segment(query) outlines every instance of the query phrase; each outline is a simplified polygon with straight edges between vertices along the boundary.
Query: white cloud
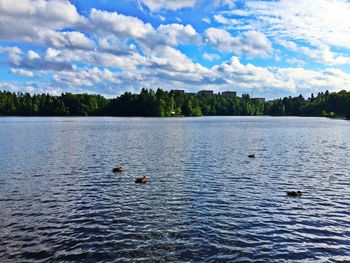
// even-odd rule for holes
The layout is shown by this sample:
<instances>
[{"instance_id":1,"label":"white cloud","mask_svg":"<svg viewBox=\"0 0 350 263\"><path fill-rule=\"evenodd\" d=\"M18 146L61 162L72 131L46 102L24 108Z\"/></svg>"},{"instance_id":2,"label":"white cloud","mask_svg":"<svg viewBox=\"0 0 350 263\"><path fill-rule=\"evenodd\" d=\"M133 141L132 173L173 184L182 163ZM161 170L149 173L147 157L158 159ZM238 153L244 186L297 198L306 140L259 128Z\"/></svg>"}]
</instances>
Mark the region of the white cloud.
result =
<instances>
[{"instance_id":1,"label":"white cloud","mask_svg":"<svg viewBox=\"0 0 350 263\"><path fill-rule=\"evenodd\" d=\"M145 23L141 20L135 17L123 15L116 12L110 12L92 9L89 16L90 20L85 26L87 27L89 31L99 35L105 36L109 34L123 38L127 39L132 38L141 39L146 37L150 34L153 33L154 29L151 24Z\"/></svg>"},{"instance_id":2,"label":"white cloud","mask_svg":"<svg viewBox=\"0 0 350 263\"><path fill-rule=\"evenodd\" d=\"M197 90L205 88L209 88L218 91L234 87L235 90L249 90L253 89L260 94L273 97L275 93L286 95L323 91L327 89L333 91L338 91L350 85L350 75L340 70L331 69L319 70L307 70L300 68L259 67L251 64L242 64L237 57L208 69L196 63L194 63L179 51L171 47L159 46L158 49L150 59L148 64L141 68L136 68L120 72L112 72L106 69L100 69L96 67L83 69L75 68L72 70L67 70L59 71L54 74L54 82L50 85L60 87L68 87L71 89L83 90L95 93L97 92L111 96L119 95L122 90L130 90L138 92L142 86L148 88L162 87L168 89L173 89L186 87L186 90Z\"/></svg>"},{"instance_id":3,"label":"white cloud","mask_svg":"<svg viewBox=\"0 0 350 263\"><path fill-rule=\"evenodd\" d=\"M123 54L115 55L101 51L68 50L62 50L61 56L67 60L73 62L82 62L88 65L97 66L103 66L117 68L123 70L134 70L139 66L143 66L147 64L146 58L134 52L130 52L129 54L121 55Z\"/></svg>"},{"instance_id":4,"label":"white cloud","mask_svg":"<svg viewBox=\"0 0 350 263\"><path fill-rule=\"evenodd\" d=\"M27 57L30 59L39 59L40 57L40 55L36 52L32 50L29 50L27 53Z\"/></svg>"},{"instance_id":5,"label":"white cloud","mask_svg":"<svg viewBox=\"0 0 350 263\"><path fill-rule=\"evenodd\" d=\"M246 1L243 9L236 10L225 12L227 14L245 16L245 25L249 25L254 28L258 28L267 35L292 40L301 40L316 46L320 43L338 47L343 47L349 49L350 45L350 21L349 17L350 11L350 2L343 0L297 0L293 1L287 0L282 0L278 1Z\"/></svg>"},{"instance_id":6,"label":"white cloud","mask_svg":"<svg viewBox=\"0 0 350 263\"><path fill-rule=\"evenodd\" d=\"M174 48L167 46L158 46L154 51L154 53L150 60L152 64L152 68L156 69L165 70L169 72L183 72L188 73L209 72L209 70L199 64L194 63L185 55L178 50Z\"/></svg>"},{"instance_id":7,"label":"white cloud","mask_svg":"<svg viewBox=\"0 0 350 263\"><path fill-rule=\"evenodd\" d=\"M233 52L237 54L245 54L249 56L256 56L265 57L269 55L272 51L272 47L270 42L265 35L261 33L256 31L252 31L244 32L241 35L234 37L227 31L223 29L211 28L208 28L205 33L207 37L207 42L221 51L228 52Z\"/></svg>"},{"instance_id":8,"label":"white cloud","mask_svg":"<svg viewBox=\"0 0 350 263\"><path fill-rule=\"evenodd\" d=\"M295 84L291 81L283 81L276 77L273 71L267 68L259 67L255 66L251 64L243 65L237 57L232 57L230 61L225 62L219 65L213 67L213 70L224 76L228 83L237 86L242 89L272 89L287 90L293 92L295 89Z\"/></svg>"},{"instance_id":9,"label":"white cloud","mask_svg":"<svg viewBox=\"0 0 350 263\"><path fill-rule=\"evenodd\" d=\"M209 3L207 1L193 0L137 0L139 4L139 6L143 5L148 7L148 9L152 12L156 12L165 9L171 10L175 11L184 8L192 8L196 6L198 4L203 4L208 5L208 4L215 7L221 7L226 6L224 7L234 8L236 0L214 0Z\"/></svg>"},{"instance_id":10,"label":"white cloud","mask_svg":"<svg viewBox=\"0 0 350 263\"><path fill-rule=\"evenodd\" d=\"M203 56L204 59L210 61L216 60L220 58L220 57L219 55L214 53L210 54L208 53L204 53Z\"/></svg>"},{"instance_id":11,"label":"white cloud","mask_svg":"<svg viewBox=\"0 0 350 263\"><path fill-rule=\"evenodd\" d=\"M145 49L152 49L156 45L170 45L174 46L186 43L196 44L200 42L201 37L191 25L172 24L160 25L156 30L150 23L145 23L141 20L135 17L127 16L115 12L99 11L101 10L92 9L90 16L91 23L85 26L87 30L105 38L110 38L119 39L119 45L123 45L123 41L130 39L136 40Z\"/></svg>"},{"instance_id":12,"label":"white cloud","mask_svg":"<svg viewBox=\"0 0 350 263\"><path fill-rule=\"evenodd\" d=\"M107 83L105 82L116 84L121 84L117 74L110 71L106 69L101 70L96 67L89 69L85 69L70 71L63 71L56 73L53 77L56 82L72 87L87 86L92 86L96 84L103 83Z\"/></svg>"},{"instance_id":13,"label":"white cloud","mask_svg":"<svg viewBox=\"0 0 350 263\"><path fill-rule=\"evenodd\" d=\"M206 18L202 18L202 21L208 24L212 23L211 22L211 20L209 18L205 17Z\"/></svg>"},{"instance_id":14,"label":"white cloud","mask_svg":"<svg viewBox=\"0 0 350 263\"><path fill-rule=\"evenodd\" d=\"M64 58L60 57L61 51L56 49L50 48L49 47L46 51L45 58L45 60L50 61L62 61L63 59Z\"/></svg>"},{"instance_id":15,"label":"white cloud","mask_svg":"<svg viewBox=\"0 0 350 263\"><path fill-rule=\"evenodd\" d=\"M63 0L35 0L31 1L27 0L20 0L16 1L8 0L0 0L0 39L15 41L21 41L59 48L92 48L95 44L81 32L63 32L62 29L73 27L83 22L85 18L79 15L74 5L67 1Z\"/></svg>"},{"instance_id":16,"label":"white cloud","mask_svg":"<svg viewBox=\"0 0 350 263\"><path fill-rule=\"evenodd\" d=\"M172 47L161 45L156 47L143 67L131 68L125 71L114 73L107 70L101 70L95 67L92 69L77 69L57 72L54 76L54 80L57 85L65 85L71 87L86 87L89 91L103 89L106 93L108 88L108 93L118 95L120 91L126 88L137 91L141 88L141 82L143 87L153 88L160 86L168 89L173 88L179 88L184 86L189 87L200 87L214 85L224 82L215 72L202 66L198 63L194 63L187 57L178 50ZM91 51L84 51L68 50L62 52L65 57L70 56L64 52L70 52L74 56L87 57L92 55L83 54L80 52L91 53ZM108 55L108 63L110 63L110 55Z\"/></svg>"},{"instance_id":17,"label":"white cloud","mask_svg":"<svg viewBox=\"0 0 350 263\"><path fill-rule=\"evenodd\" d=\"M8 57L7 65L13 67L10 71L11 73L16 74L27 75L29 78L31 74L25 71L31 70L49 71L72 70L73 66L66 59L60 55L61 51L50 48L46 51L46 56L42 57L37 53L31 50L24 54L19 48L15 47L8 47L4 48L0 47L0 53L6 53Z\"/></svg>"},{"instance_id":18,"label":"white cloud","mask_svg":"<svg viewBox=\"0 0 350 263\"><path fill-rule=\"evenodd\" d=\"M263 67L258 67L251 64L243 65L237 57L232 57L232 59L219 65L213 67L213 70L224 77L227 82L240 89L247 90L254 89L266 94L276 94L277 91L282 91L285 95L314 92L329 90L332 91L339 91L350 85L350 75L338 69L329 68L322 70L307 70L299 67L295 68Z\"/></svg>"},{"instance_id":19,"label":"white cloud","mask_svg":"<svg viewBox=\"0 0 350 263\"><path fill-rule=\"evenodd\" d=\"M81 18L77 11L75 6L66 0L52 0L48 1L44 0L0 0L0 7L1 19L2 21L6 18L12 17L10 18L16 17L18 24L25 22L36 25L42 27L52 28L53 27L60 28L69 25L71 25L79 21Z\"/></svg>"},{"instance_id":20,"label":"white cloud","mask_svg":"<svg viewBox=\"0 0 350 263\"><path fill-rule=\"evenodd\" d=\"M221 24L226 25L234 25L239 23L238 20L234 19L229 19L225 17L220 14L216 15L214 15L214 17L215 21Z\"/></svg>"},{"instance_id":21,"label":"white cloud","mask_svg":"<svg viewBox=\"0 0 350 263\"><path fill-rule=\"evenodd\" d=\"M235 6L235 4L236 0L214 0L214 6L228 6L230 8L234 8Z\"/></svg>"},{"instance_id":22,"label":"white cloud","mask_svg":"<svg viewBox=\"0 0 350 263\"><path fill-rule=\"evenodd\" d=\"M58 96L64 92L64 89L57 87L54 88L46 85L40 86L36 83L30 82L22 83L24 82L0 82L0 90L6 90L12 92L18 92L36 94L49 93L49 94Z\"/></svg>"},{"instance_id":23,"label":"white cloud","mask_svg":"<svg viewBox=\"0 0 350 263\"><path fill-rule=\"evenodd\" d=\"M350 2L343 0L320 0L316 1L308 0L297 0L292 2L288 0L268 1L244 1L241 9L228 10L220 13L220 21L228 23L230 29L243 31L250 30L258 30L262 32L271 39L275 39L279 44L298 54L306 56L311 60L326 65L337 65L350 64L350 57L340 50L350 50ZM239 18L237 23L229 23L231 17Z\"/></svg>"},{"instance_id":24,"label":"white cloud","mask_svg":"<svg viewBox=\"0 0 350 263\"><path fill-rule=\"evenodd\" d=\"M85 35L79 32L67 32L47 31L41 31L37 37L35 40L34 38L32 42L36 42L39 43L56 48L72 48L85 49L89 49L93 48L94 44L94 42L86 37Z\"/></svg>"},{"instance_id":25,"label":"white cloud","mask_svg":"<svg viewBox=\"0 0 350 263\"><path fill-rule=\"evenodd\" d=\"M322 64L331 65L350 64L350 58L335 47L350 48L349 2L340 0L320 0L310 6L311 0L291 2L286 0L276 1L244 1L244 10L236 9L216 14L211 18L227 30L210 27L202 34L211 51L203 54L203 59L210 61L218 60L222 52L250 57L267 57L274 54L276 60L280 55L286 62L298 66L289 68L269 67L262 67L241 63L237 57L210 68L206 68L181 52L177 47L186 44L196 45L201 50L203 38L192 25L172 24L161 25L154 27L138 18L118 13L93 9L85 17L80 15L72 4L66 0L20 0L16 1L0 0L0 40L23 42L38 44L45 48L46 52L36 50L21 50L15 47L0 47L0 52L6 55L3 64L8 67L11 73L31 77L38 74L49 77L54 74L52 86L57 87L55 91L67 89L105 93L118 95L121 90L131 90L138 91L141 85L150 88L160 86L167 89L184 87L188 90L210 88L215 90L236 87L240 89L253 89L272 93L276 90L287 94L320 89L339 90L350 86L350 75L338 69L307 70L300 67L304 62L305 57ZM143 4L148 6L151 11L176 10L201 4L199 0L171 1L142 0ZM272 48L271 40L275 40L277 44L294 52L296 58L287 57ZM235 0L213 0L210 5L234 8ZM27 83L23 90L40 90L32 83ZM201 20L208 24L212 23L207 16ZM152 17L158 20L163 18L157 14ZM238 29L233 35L229 30ZM325 11L330 10L332 17ZM73 64L78 64L85 68L78 67ZM324 22L324 17L330 21ZM336 8L338 13L333 13Z\"/></svg>"},{"instance_id":26,"label":"white cloud","mask_svg":"<svg viewBox=\"0 0 350 263\"><path fill-rule=\"evenodd\" d=\"M160 25L157 30L158 33L156 38L162 39L167 45L176 46L180 44L190 43L191 44L197 44L201 41L201 37L191 25L169 24L167 25Z\"/></svg>"},{"instance_id":27,"label":"white cloud","mask_svg":"<svg viewBox=\"0 0 350 263\"><path fill-rule=\"evenodd\" d=\"M290 64L295 65L301 66L306 64L307 63L303 60L296 58L292 57L294 58L290 58L286 59L286 63Z\"/></svg>"},{"instance_id":28,"label":"white cloud","mask_svg":"<svg viewBox=\"0 0 350 263\"><path fill-rule=\"evenodd\" d=\"M23 53L18 47L1 47L0 45L0 54L3 53L7 55L10 62L14 65L19 65L22 59L20 55Z\"/></svg>"},{"instance_id":29,"label":"white cloud","mask_svg":"<svg viewBox=\"0 0 350 263\"><path fill-rule=\"evenodd\" d=\"M13 74L16 74L27 77L34 77L34 73L30 71L22 69L11 68L10 72Z\"/></svg>"},{"instance_id":30,"label":"white cloud","mask_svg":"<svg viewBox=\"0 0 350 263\"><path fill-rule=\"evenodd\" d=\"M339 91L350 85L350 75L338 69L327 68L324 70L307 70L303 68L280 68L275 73L277 77L283 80L293 82L298 91L301 92L311 91L315 92L323 90Z\"/></svg>"},{"instance_id":31,"label":"white cloud","mask_svg":"<svg viewBox=\"0 0 350 263\"><path fill-rule=\"evenodd\" d=\"M298 45L294 42L281 39L277 39L277 43L290 50L299 54L301 54L305 55L315 62L317 62L328 65L334 65L349 64L350 62L350 57L340 54L331 51L329 46L322 44L320 44L316 47L311 48L306 46L300 46Z\"/></svg>"},{"instance_id":32,"label":"white cloud","mask_svg":"<svg viewBox=\"0 0 350 263\"><path fill-rule=\"evenodd\" d=\"M199 1L197 0L138 0L145 5L153 12L160 11L158 10L165 9L176 10L188 7L192 7Z\"/></svg>"},{"instance_id":33,"label":"white cloud","mask_svg":"<svg viewBox=\"0 0 350 263\"><path fill-rule=\"evenodd\" d=\"M88 49L93 48L94 44L94 42L88 38L83 34L80 32L63 32L62 34L65 38L65 43L61 46L64 47L71 47L84 49Z\"/></svg>"}]
</instances>

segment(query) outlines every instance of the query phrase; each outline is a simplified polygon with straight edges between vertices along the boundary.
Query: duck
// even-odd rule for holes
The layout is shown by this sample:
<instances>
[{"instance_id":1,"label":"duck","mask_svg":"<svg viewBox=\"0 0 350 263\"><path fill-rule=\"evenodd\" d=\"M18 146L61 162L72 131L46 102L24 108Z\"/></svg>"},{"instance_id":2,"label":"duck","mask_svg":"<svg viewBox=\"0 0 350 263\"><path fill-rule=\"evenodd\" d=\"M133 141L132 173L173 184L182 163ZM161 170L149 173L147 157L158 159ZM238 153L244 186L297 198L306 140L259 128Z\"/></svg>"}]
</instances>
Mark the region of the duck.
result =
<instances>
[{"instance_id":1,"label":"duck","mask_svg":"<svg viewBox=\"0 0 350 263\"><path fill-rule=\"evenodd\" d=\"M135 183L142 184L146 184L148 180L148 177L146 176L142 176L144 177L137 178L135 181Z\"/></svg>"},{"instance_id":2,"label":"duck","mask_svg":"<svg viewBox=\"0 0 350 263\"><path fill-rule=\"evenodd\" d=\"M247 156L250 158L255 158L255 154L251 154Z\"/></svg>"},{"instance_id":3,"label":"duck","mask_svg":"<svg viewBox=\"0 0 350 263\"><path fill-rule=\"evenodd\" d=\"M301 197L302 196L302 192L300 191L287 191L286 194L287 192L287 196L294 197Z\"/></svg>"},{"instance_id":4,"label":"duck","mask_svg":"<svg viewBox=\"0 0 350 263\"><path fill-rule=\"evenodd\" d=\"M122 166L118 166L120 167L113 168L113 173L119 173L124 171L124 168Z\"/></svg>"}]
</instances>

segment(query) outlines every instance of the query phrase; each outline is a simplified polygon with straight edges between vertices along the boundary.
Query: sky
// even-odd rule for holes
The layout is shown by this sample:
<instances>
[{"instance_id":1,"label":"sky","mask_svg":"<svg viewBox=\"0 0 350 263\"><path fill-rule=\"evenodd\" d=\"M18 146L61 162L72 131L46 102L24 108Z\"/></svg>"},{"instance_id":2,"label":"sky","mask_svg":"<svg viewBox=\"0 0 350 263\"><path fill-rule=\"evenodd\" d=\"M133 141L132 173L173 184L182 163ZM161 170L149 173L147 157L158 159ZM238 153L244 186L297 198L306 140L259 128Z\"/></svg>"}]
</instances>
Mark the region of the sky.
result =
<instances>
[{"instance_id":1,"label":"sky","mask_svg":"<svg viewBox=\"0 0 350 263\"><path fill-rule=\"evenodd\" d=\"M115 97L127 91L138 92L143 88L154 89L182 89L188 92L196 92L200 90L235 91L239 94L248 93L255 97L276 98L286 96L308 95L327 90L331 91L350 90L350 0L277 0L273 1L247 0L85 0L0 0L0 90L20 92L60 94L65 92L99 94L109 97Z\"/></svg>"}]
</instances>

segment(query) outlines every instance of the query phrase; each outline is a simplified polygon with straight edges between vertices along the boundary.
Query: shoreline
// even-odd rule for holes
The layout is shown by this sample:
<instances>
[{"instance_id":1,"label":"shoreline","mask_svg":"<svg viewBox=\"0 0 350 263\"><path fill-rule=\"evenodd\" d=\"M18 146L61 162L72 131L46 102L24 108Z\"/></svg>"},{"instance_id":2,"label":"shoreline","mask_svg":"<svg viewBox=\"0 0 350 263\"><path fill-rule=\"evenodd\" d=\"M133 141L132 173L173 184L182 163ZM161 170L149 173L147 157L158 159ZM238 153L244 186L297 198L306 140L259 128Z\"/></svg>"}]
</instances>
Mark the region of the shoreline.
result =
<instances>
[{"instance_id":1,"label":"shoreline","mask_svg":"<svg viewBox=\"0 0 350 263\"><path fill-rule=\"evenodd\" d=\"M0 118L18 117L19 118L34 118L32 117L39 118L93 118L147 118L167 119L186 118L190 118L223 117L260 117L265 118L263 117L280 118L292 117L295 118L322 118L338 120L350 120L343 116L330 117L324 116L308 116L286 115L281 116L267 115L214 115L192 116L172 116L168 117L150 116L121 116L99 115L82 116L76 115L61 115L63 116L57 115L53 116L41 115L0 115Z\"/></svg>"}]
</instances>

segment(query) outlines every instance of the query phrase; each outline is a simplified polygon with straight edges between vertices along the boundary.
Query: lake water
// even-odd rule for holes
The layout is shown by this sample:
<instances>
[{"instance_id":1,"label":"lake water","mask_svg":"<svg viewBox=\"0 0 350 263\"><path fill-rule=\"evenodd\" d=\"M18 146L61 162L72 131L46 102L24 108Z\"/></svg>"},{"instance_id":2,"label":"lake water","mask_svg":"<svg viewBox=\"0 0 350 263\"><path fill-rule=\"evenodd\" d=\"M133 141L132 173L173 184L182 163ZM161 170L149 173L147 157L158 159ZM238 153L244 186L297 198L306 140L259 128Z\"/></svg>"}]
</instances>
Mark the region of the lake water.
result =
<instances>
[{"instance_id":1,"label":"lake water","mask_svg":"<svg viewBox=\"0 0 350 263\"><path fill-rule=\"evenodd\" d=\"M226 117L176 118L41 118L1 117L0 125L0 262L72 261L204 261L216 262L220 261L283 262L290 259L301 262L350 261L350 121L319 118ZM286 197L287 190L302 190L302 198ZM148 185L134 184L135 177L149 176ZM111 169L121 164L126 172L113 174ZM256 153L256 159L248 159L247 154Z\"/></svg>"}]
</instances>

